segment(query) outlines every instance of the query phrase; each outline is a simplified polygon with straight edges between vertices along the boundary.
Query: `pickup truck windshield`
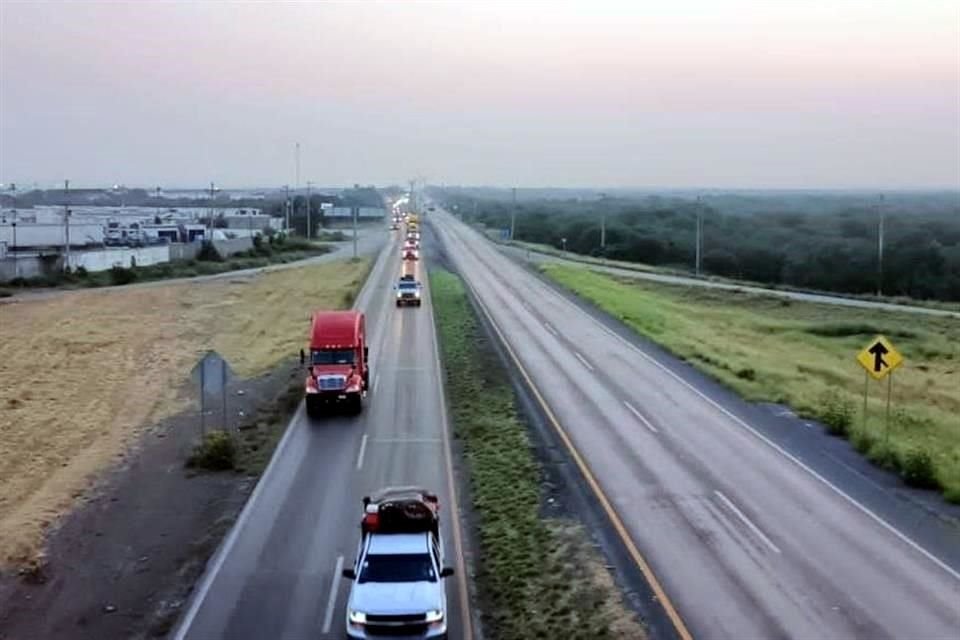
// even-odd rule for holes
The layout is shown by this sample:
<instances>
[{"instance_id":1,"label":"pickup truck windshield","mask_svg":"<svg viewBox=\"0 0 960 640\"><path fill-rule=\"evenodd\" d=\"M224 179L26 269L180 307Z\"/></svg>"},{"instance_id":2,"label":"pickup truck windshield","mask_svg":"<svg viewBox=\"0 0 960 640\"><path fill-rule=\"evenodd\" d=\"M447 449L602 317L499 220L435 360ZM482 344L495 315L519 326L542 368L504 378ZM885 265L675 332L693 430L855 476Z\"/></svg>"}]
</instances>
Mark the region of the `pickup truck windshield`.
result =
<instances>
[{"instance_id":1,"label":"pickup truck windshield","mask_svg":"<svg viewBox=\"0 0 960 640\"><path fill-rule=\"evenodd\" d=\"M399 284L399 289L407 291L415 291L418 287L417 283L413 282L405 281Z\"/></svg>"},{"instance_id":2,"label":"pickup truck windshield","mask_svg":"<svg viewBox=\"0 0 960 640\"><path fill-rule=\"evenodd\" d=\"M339 364L354 364L354 354L353 350L313 350L311 353L311 363L314 365Z\"/></svg>"},{"instance_id":3,"label":"pickup truck windshield","mask_svg":"<svg viewBox=\"0 0 960 640\"><path fill-rule=\"evenodd\" d=\"M388 582L397 582L401 583L425 581L436 582L437 578L429 553L421 554L368 554L365 559L358 578L358 583L372 582L377 583Z\"/></svg>"}]
</instances>

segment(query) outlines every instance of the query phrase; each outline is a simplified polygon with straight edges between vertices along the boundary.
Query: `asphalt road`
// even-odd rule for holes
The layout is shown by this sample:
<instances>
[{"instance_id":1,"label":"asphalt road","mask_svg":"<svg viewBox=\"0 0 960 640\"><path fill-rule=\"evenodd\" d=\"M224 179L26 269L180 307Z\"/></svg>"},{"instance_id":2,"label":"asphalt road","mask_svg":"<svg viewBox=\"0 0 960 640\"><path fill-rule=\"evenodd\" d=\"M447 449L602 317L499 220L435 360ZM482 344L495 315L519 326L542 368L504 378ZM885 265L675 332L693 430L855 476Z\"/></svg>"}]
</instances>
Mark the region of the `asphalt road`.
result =
<instances>
[{"instance_id":1,"label":"asphalt road","mask_svg":"<svg viewBox=\"0 0 960 640\"><path fill-rule=\"evenodd\" d=\"M817 451L791 452L792 435L771 436L777 426L751 406L693 376L678 372L680 365L662 353L633 343L522 267L505 258L493 244L440 209L428 216L450 257L507 342L553 415L622 525L621 536L646 559L689 633L698 638L865 638L954 639L960 637L960 529L917 508L899 504L896 497L828 464Z\"/></svg>"},{"instance_id":2,"label":"asphalt road","mask_svg":"<svg viewBox=\"0 0 960 640\"><path fill-rule=\"evenodd\" d=\"M602 265L575 259L568 259L553 255L508 245L497 245L502 252L516 259L523 259L534 263L551 262L558 262L620 276L677 285L702 287L725 290L733 290L772 296L801 301L826 304L956 318L960 318L960 313L943 309L881 302L824 294L793 291L768 288L751 285L716 281L697 278L656 273L612 266Z\"/></svg>"},{"instance_id":3,"label":"asphalt road","mask_svg":"<svg viewBox=\"0 0 960 640\"><path fill-rule=\"evenodd\" d=\"M456 519L446 417L428 281L422 262L419 267L426 297L422 307L395 308L393 288L401 270L398 231L377 260L356 305L367 314L371 361L371 388L361 416L308 420L301 405L250 500L217 554L212 559L173 638L177 640L344 638L344 618L349 582L340 578L339 568L352 565L359 540L361 498L387 485L419 485L435 490L440 495L447 563L455 567L458 574L446 581L451 639L471 638L464 572ZM430 256L429 242L424 244L424 255Z\"/></svg>"}]
</instances>

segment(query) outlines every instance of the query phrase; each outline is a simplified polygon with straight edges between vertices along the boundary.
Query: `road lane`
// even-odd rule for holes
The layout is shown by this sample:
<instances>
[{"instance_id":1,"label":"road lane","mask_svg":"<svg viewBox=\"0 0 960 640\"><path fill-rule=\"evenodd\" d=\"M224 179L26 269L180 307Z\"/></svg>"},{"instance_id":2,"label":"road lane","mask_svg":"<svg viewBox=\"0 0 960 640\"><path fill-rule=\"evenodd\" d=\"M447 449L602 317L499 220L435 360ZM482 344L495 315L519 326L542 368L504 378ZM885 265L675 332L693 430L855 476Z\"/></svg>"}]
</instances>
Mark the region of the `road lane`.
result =
<instances>
[{"instance_id":1,"label":"road lane","mask_svg":"<svg viewBox=\"0 0 960 640\"><path fill-rule=\"evenodd\" d=\"M437 363L431 300L423 266L419 267L426 295L422 308L395 308L393 290L400 271L399 247L396 236L380 257L358 299L358 308L365 309L370 336L372 373L377 381L377 393L370 392L361 416L308 420L301 406L233 532L213 560L174 638L204 640L215 638L343 638L348 581L339 579L337 568L352 565L359 540L360 498L390 484L418 484L435 490L441 498L443 534L449 562L459 570L447 583L451 638L471 638L472 632L462 621L469 619L460 542L454 534L456 517L449 474L450 465L440 372Z\"/></svg>"},{"instance_id":2,"label":"road lane","mask_svg":"<svg viewBox=\"0 0 960 640\"><path fill-rule=\"evenodd\" d=\"M631 538L646 554L696 637L872 637L954 638L960 628L960 575L926 556L806 467L775 449L680 378L675 377L530 273L509 261L477 233L439 211L432 218L449 255L508 340L625 523ZM945 532L945 543L960 549L960 533L954 528ZM581 360L595 363L590 371ZM637 423L639 414L649 425Z\"/></svg>"}]
</instances>

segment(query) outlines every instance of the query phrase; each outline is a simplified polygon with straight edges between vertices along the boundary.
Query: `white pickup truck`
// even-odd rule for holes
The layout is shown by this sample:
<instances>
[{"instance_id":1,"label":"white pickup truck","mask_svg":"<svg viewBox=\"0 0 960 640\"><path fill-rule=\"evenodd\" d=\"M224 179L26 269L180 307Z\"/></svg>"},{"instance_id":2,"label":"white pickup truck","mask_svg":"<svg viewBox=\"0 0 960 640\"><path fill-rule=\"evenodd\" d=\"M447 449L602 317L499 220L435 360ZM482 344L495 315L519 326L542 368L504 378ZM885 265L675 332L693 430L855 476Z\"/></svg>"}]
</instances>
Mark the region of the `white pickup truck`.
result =
<instances>
[{"instance_id":1,"label":"white pickup truck","mask_svg":"<svg viewBox=\"0 0 960 640\"><path fill-rule=\"evenodd\" d=\"M444 565L443 545L439 530L439 502L437 496L417 487L386 488L372 497L365 497L361 528L362 533L354 566L343 571L343 576L353 581L347 605L346 626L348 638L367 639L385 636L424 639L447 638L447 616L444 578L453 575L453 569Z\"/></svg>"}]
</instances>

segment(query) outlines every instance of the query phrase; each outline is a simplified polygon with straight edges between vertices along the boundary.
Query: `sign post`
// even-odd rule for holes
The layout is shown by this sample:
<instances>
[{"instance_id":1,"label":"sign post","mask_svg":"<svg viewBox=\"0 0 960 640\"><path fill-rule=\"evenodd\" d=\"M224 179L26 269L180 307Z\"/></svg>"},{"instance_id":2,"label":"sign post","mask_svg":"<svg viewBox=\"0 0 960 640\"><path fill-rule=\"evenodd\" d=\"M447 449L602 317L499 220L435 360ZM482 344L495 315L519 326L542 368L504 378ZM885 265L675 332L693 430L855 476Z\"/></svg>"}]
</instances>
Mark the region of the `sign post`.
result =
<instances>
[{"instance_id":1,"label":"sign post","mask_svg":"<svg viewBox=\"0 0 960 640\"><path fill-rule=\"evenodd\" d=\"M206 401L207 395L221 394L221 402L222 414L221 427L225 432L228 428L227 409L227 384L233 378L233 373L228 363L216 352L211 350L204 354L192 370L192 380L199 385L200 395L200 408L201 412L200 421L201 438L206 436Z\"/></svg>"},{"instance_id":2,"label":"sign post","mask_svg":"<svg viewBox=\"0 0 960 640\"><path fill-rule=\"evenodd\" d=\"M889 441L890 410L891 404L893 372L903 361L903 357L886 337L880 335L875 338L857 354L856 359L865 371L863 425L865 429L867 421L869 378L872 377L878 381L888 378L885 419L885 441Z\"/></svg>"}]
</instances>

